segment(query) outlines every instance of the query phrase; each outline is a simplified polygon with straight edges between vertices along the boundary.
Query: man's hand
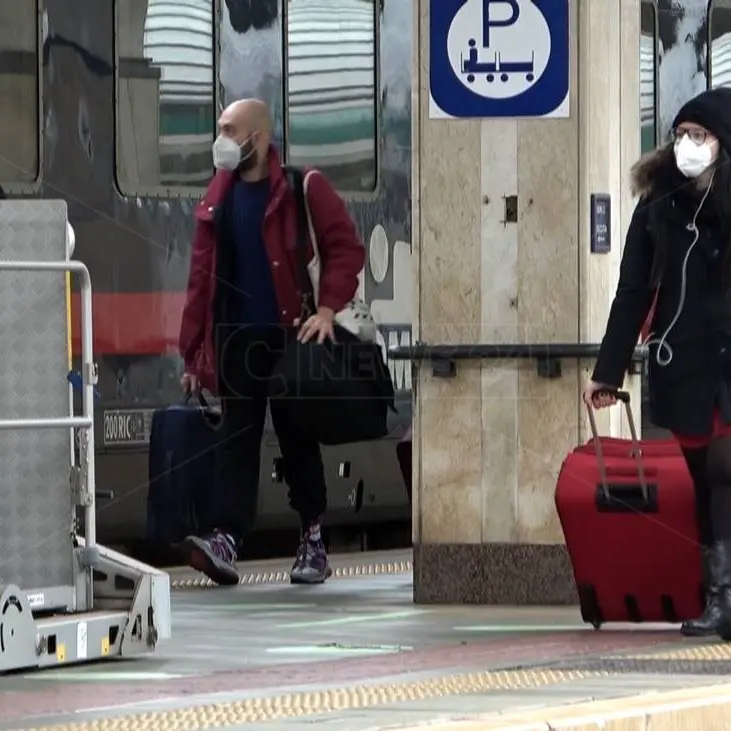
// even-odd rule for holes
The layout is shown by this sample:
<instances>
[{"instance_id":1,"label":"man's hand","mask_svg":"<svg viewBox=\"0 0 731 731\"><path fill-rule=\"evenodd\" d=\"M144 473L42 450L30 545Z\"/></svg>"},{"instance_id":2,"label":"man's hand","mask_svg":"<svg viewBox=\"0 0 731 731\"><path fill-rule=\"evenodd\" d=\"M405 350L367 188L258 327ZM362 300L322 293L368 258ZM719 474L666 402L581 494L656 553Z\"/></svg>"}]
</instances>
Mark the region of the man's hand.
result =
<instances>
[{"instance_id":1,"label":"man's hand","mask_svg":"<svg viewBox=\"0 0 731 731\"><path fill-rule=\"evenodd\" d=\"M335 342L333 322L334 314L333 310L325 307L320 307L318 312L307 319L300 329L298 335L298 340L304 343L316 337L319 344L323 344L327 338ZM299 321L295 321L295 326L299 326Z\"/></svg>"},{"instance_id":2,"label":"man's hand","mask_svg":"<svg viewBox=\"0 0 731 731\"><path fill-rule=\"evenodd\" d=\"M181 377L181 387L185 394L193 393L197 393L199 389L199 384L197 376L192 374L186 373Z\"/></svg>"}]
</instances>

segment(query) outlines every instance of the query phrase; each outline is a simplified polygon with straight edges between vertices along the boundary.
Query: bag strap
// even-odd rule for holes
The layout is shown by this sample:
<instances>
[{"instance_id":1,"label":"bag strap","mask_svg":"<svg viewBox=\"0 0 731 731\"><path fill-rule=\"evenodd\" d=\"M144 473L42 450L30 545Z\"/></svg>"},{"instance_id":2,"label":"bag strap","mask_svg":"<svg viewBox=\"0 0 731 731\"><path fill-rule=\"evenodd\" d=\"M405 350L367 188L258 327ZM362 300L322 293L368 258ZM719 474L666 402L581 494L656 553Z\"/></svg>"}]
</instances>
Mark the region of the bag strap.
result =
<instances>
[{"instance_id":1,"label":"bag strap","mask_svg":"<svg viewBox=\"0 0 731 731\"><path fill-rule=\"evenodd\" d=\"M310 240L315 257L319 262L320 258L317 236L315 230L308 201L308 185L314 172L312 169L303 178L304 201Z\"/></svg>"},{"instance_id":2,"label":"bag strap","mask_svg":"<svg viewBox=\"0 0 731 731\"><path fill-rule=\"evenodd\" d=\"M309 219L304 186L304 177L301 169L293 166L283 166L284 173L295 195L297 238L296 244L298 264L298 275L299 283L302 294L302 305L301 320L303 321L316 311L314 292L309 274L307 258L308 219Z\"/></svg>"}]
</instances>

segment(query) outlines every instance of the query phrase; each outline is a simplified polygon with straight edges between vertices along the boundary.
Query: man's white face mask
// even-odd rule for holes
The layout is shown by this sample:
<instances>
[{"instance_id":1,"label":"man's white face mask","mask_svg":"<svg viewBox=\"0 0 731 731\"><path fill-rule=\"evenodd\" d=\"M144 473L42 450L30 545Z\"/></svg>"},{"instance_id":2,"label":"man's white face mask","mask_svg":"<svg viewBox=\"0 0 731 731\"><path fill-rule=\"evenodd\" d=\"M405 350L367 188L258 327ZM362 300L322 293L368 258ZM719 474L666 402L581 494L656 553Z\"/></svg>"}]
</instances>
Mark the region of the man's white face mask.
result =
<instances>
[{"instance_id":1,"label":"man's white face mask","mask_svg":"<svg viewBox=\"0 0 731 731\"><path fill-rule=\"evenodd\" d=\"M681 173L689 178L697 178L707 170L713 162L713 149L712 144L707 141L699 145L694 142L687 133L681 139L676 141L674 145L674 151L676 160L676 164Z\"/></svg>"},{"instance_id":2,"label":"man's white face mask","mask_svg":"<svg viewBox=\"0 0 731 731\"><path fill-rule=\"evenodd\" d=\"M216 169L232 171L251 168L256 162L256 157L255 150L251 136L240 146L233 138L219 134L213 144L212 148L213 164Z\"/></svg>"}]
</instances>

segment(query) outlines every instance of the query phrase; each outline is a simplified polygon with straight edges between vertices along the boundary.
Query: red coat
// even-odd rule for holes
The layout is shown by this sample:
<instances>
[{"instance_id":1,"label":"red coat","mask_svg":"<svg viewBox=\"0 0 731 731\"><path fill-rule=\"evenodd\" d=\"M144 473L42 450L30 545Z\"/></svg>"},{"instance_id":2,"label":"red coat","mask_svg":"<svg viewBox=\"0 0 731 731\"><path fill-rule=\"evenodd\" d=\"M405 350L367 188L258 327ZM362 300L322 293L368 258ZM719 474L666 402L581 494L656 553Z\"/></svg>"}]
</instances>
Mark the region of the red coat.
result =
<instances>
[{"instance_id":1,"label":"red coat","mask_svg":"<svg viewBox=\"0 0 731 731\"><path fill-rule=\"evenodd\" d=\"M186 301L182 316L179 346L187 372L196 375L203 387L215 393L217 386L213 333L214 329L214 303L216 291L216 238L214 228L214 213L235 181L235 174L219 170L212 180L204 197L194 212L196 225L193 243ZM358 286L358 275L365 263L365 250L344 202L323 175L312 175L308 182L308 204L317 236L321 267L318 304L339 312L354 296ZM301 295L297 276L296 227L296 209L294 195L284 174L275 148L271 147L269 153L270 197L263 224L263 237L273 276L281 323L290 326L301 313ZM314 255L310 241L308 260Z\"/></svg>"}]
</instances>

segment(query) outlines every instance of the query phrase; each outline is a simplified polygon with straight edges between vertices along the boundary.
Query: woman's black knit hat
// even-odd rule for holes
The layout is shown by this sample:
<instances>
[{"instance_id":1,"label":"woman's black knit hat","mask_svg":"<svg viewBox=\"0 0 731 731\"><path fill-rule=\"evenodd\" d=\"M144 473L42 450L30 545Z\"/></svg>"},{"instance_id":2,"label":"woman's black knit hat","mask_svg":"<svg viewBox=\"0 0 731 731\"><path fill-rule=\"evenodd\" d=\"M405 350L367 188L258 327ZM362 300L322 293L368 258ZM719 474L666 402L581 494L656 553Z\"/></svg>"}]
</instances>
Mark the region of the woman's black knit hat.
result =
<instances>
[{"instance_id":1,"label":"woman's black knit hat","mask_svg":"<svg viewBox=\"0 0 731 731\"><path fill-rule=\"evenodd\" d=\"M684 122L690 122L700 125L717 137L722 148L731 154L731 88L721 87L705 91L690 100L680 109L673 122L673 128Z\"/></svg>"}]
</instances>

